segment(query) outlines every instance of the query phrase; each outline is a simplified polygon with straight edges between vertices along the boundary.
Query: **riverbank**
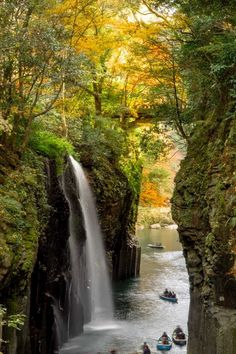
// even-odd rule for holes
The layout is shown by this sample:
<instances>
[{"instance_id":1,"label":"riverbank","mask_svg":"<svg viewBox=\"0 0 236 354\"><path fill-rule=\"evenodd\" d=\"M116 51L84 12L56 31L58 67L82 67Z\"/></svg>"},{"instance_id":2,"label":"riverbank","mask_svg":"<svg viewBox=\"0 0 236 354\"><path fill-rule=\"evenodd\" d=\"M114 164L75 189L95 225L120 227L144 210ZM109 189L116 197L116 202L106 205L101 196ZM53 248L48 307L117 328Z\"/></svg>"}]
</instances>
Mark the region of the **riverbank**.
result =
<instances>
[{"instance_id":1,"label":"riverbank","mask_svg":"<svg viewBox=\"0 0 236 354\"><path fill-rule=\"evenodd\" d=\"M158 224L162 227L167 225L171 225L175 223L174 222L172 218L171 211L170 207L157 207L159 208L153 207L139 207L138 210L138 216L136 226L137 229L147 228L151 226L151 225Z\"/></svg>"}]
</instances>

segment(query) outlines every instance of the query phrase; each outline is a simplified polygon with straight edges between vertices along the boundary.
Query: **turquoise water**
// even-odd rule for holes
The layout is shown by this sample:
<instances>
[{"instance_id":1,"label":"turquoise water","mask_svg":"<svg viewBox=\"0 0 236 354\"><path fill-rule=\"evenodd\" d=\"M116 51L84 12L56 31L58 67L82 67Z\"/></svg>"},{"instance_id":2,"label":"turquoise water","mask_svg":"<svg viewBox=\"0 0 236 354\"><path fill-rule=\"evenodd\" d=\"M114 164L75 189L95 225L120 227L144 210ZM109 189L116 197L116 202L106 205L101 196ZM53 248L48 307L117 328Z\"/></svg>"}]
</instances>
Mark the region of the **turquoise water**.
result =
<instances>
[{"instance_id":1,"label":"turquoise water","mask_svg":"<svg viewBox=\"0 0 236 354\"><path fill-rule=\"evenodd\" d=\"M189 290L188 277L182 252L181 245L178 240L178 234L176 230L160 229L162 230L151 230L147 229L138 232L139 241L142 248L141 267L140 277L128 281L118 282L113 285L113 295L115 306L115 321L110 327L89 328L85 329L85 333L79 337L75 338L66 344L60 354L78 354L109 353L111 349L116 349L118 354L122 353L126 354L130 353L141 352L140 347L143 341L147 341L153 353L157 352L156 347L156 340L165 330L170 336L177 325L181 325L184 331L187 333L187 324L189 301ZM160 299L159 295L166 287L176 292L178 299L177 304L167 302ZM165 246L165 250L152 249L147 247L147 243L153 243L160 242ZM186 347L182 348L174 345L169 353L186 353Z\"/></svg>"}]
</instances>

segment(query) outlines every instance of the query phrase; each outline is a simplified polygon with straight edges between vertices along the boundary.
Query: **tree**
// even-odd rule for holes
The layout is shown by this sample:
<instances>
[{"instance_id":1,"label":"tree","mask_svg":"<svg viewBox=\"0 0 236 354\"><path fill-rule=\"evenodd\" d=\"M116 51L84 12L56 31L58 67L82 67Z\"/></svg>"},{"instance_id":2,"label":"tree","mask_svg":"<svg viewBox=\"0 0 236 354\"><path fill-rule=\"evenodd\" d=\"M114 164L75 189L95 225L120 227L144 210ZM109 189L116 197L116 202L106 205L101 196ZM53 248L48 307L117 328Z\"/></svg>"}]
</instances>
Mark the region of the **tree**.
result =
<instances>
[{"instance_id":1,"label":"tree","mask_svg":"<svg viewBox=\"0 0 236 354\"><path fill-rule=\"evenodd\" d=\"M0 11L0 26L1 30L0 39L1 46L0 73L0 94L1 124L2 128L1 139L1 143L10 147L16 150L23 150L27 145L29 138L33 120L40 116L45 115L54 105L60 94L64 75L65 48L63 44L64 29L51 21L45 11L49 6L47 2L35 0L31 1L27 0L21 1L16 0L12 1L6 0L2 5Z\"/></svg>"},{"instance_id":2,"label":"tree","mask_svg":"<svg viewBox=\"0 0 236 354\"><path fill-rule=\"evenodd\" d=\"M216 117L221 117L234 114L235 97L235 77L236 63L235 59L236 49L234 38L235 38L235 29L236 7L233 1L226 2L219 0L215 0L210 2L198 1L184 1L177 0L173 1L149 1L148 3L156 9L160 4L163 6L174 6L173 17L175 30L172 32L175 39L175 48L179 47L176 57L176 62L178 70L186 92L186 102L182 116L187 119L189 123L194 125L198 121L204 121L212 114Z\"/></svg>"},{"instance_id":3,"label":"tree","mask_svg":"<svg viewBox=\"0 0 236 354\"><path fill-rule=\"evenodd\" d=\"M117 3L103 0L85 1L79 2L75 0L73 1L65 1L58 5L54 11L62 20L67 30L70 34L70 45L83 59L80 76L74 78L74 86L83 91L94 99L94 110L97 115L102 115L102 99L105 83L109 78L109 62L113 54L114 50L118 50L122 39L118 28L116 19Z\"/></svg>"}]
</instances>

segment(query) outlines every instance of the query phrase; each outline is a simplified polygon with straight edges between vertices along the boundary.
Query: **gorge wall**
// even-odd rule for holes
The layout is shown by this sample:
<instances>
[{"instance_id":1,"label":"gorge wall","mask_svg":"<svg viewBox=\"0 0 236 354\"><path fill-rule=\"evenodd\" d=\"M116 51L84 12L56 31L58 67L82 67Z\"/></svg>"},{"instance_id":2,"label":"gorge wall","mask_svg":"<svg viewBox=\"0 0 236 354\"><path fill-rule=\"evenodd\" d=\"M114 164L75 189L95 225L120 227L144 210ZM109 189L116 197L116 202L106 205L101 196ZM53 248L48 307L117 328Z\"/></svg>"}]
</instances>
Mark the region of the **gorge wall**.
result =
<instances>
[{"instance_id":1,"label":"gorge wall","mask_svg":"<svg viewBox=\"0 0 236 354\"><path fill-rule=\"evenodd\" d=\"M126 279L130 277L139 275L140 268L141 250L135 237L135 225L137 217L138 207L138 202L139 194L134 192L129 183L127 178L116 166L112 160L102 157L98 161L94 161L91 154L86 151L82 151L80 158L83 166L84 166L95 196L98 214L101 221L101 228L104 236L105 248L110 256L110 263L113 280L117 280Z\"/></svg>"},{"instance_id":2,"label":"gorge wall","mask_svg":"<svg viewBox=\"0 0 236 354\"><path fill-rule=\"evenodd\" d=\"M69 324L69 331L73 331L73 318L68 322L69 285L71 280L68 244L68 237L69 207L63 191L63 180L57 177L55 161L46 160L30 153L26 161L21 161L17 155L8 155L2 150L2 160L3 164L0 175L3 186L0 195L2 203L1 213L2 217L1 227L0 270L1 282L0 303L6 306L9 314L22 313L26 314L26 320L23 330L19 332L13 329L3 328L3 336L10 340L2 348L6 354L47 354L56 353L61 341L65 341L68 334L56 326L56 321L61 321ZM135 240L134 231L137 209L137 197L130 187L126 177L108 161L95 164L82 156L81 159L94 192L105 242L111 273L114 279L122 279L139 274L140 248ZM82 243L84 241L84 233L80 207L75 190L74 179L69 165L67 165L65 176L67 191L73 203L73 207L78 215L78 233ZM76 334L82 331L84 319L82 305L81 312L77 318Z\"/></svg>"},{"instance_id":3,"label":"gorge wall","mask_svg":"<svg viewBox=\"0 0 236 354\"><path fill-rule=\"evenodd\" d=\"M176 177L176 186L172 200L172 211L173 217L177 224L189 275L190 285L190 299L188 354L236 354L236 267L235 259L236 245L236 119L228 117L221 119L212 116L208 120L199 122L190 140L186 159L182 161L180 170Z\"/></svg>"},{"instance_id":4,"label":"gorge wall","mask_svg":"<svg viewBox=\"0 0 236 354\"><path fill-rule=\"evenodd\" d=\"M48 218L48 207L46 195L44 168L43 159L39 157L36 159L33 153L28 152L23 159L20 159L18 154L4 149L0 146L0 213L1 217L0 230L0 304L6 307L8 315L24 313L28 319L25 322L25 328L28 328L30 288L30 284L31 274L35 263L40 235L44 233L45 226ZM17 341L16 330L7 326L3 326L3 338L9 341L1 343L1 349L6 353L14 353L28 341L26 331L22 331L22 337Z\"/></svg>"}]
</instances>

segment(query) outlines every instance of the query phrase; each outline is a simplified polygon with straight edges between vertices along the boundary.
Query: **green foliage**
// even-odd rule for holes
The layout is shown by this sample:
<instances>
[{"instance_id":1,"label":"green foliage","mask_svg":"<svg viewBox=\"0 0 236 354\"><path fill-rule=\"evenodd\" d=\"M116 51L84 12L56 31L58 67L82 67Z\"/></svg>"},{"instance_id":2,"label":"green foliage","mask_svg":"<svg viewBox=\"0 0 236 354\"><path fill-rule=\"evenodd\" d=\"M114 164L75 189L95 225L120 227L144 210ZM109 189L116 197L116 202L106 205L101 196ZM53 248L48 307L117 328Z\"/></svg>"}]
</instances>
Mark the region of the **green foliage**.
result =
<instances>
[{"instance_id":1,"label":"green foliage","mask_svg":"<svg viewBox=\"0 0 236 354\"><path fill-rule=\"evenodd\" d=\"M170 175L168 171L163 168L159 168L161 167L157 168L156 168L149 173L148 178L150 182L153 182L159 184L163 183L169 176Z\"/></svg>"},{"instance_id":2,"label":"green foliage","mask_svg":"<svg viewBox=\"0 0 236 354\"><path fill-rule=\"evenodd\" d=\"M236 9L230 1L223 5L221 0L206 3L204 6L201 6L202 1L187 2L180 8L187 16L189 26L187 31L188 35L183 36L183 41L179 57L179 64L182 70L182 76L187 90L188 98L187 110L188 114L192 115L192 121L205 120L213 114L216 116L232 114L232 107L235 103L234 95L235 91L236 46L235 43L235 19Z\"/></svg>"},{"instance_id":3,"label":"green foliage","mask_svg":"<svg viewBox=\"0 0 236 354\"><path fill-rule=\"evenodd\" d=\"M9 315L7 319L6 324L9 328L13 328L19 330L21 330L23 325L24 325L25 320L26 316L22 314L16 314L14 315Z\"/></svg>"},{"instance_id":4,"label":"green foliage","mask_svg":"<svg viewBox=\"0 0 236 354\"><path fill-rule=\"evenodd\" d=\"M118 121L114 121L107 117L101 117L89 116L82 120L72 120L68 122L69 134L70 139L73 144L80 152L81 156L89 156L83 159L89 158L90 162L93 166L101 166L102 160L106 159L113 164L114 168L119 168L124 173L128 180L133 191L134 191L137 196L140 188L141 168L142 162L140 159L140 146L139 148L140 136L136 130L128 133L121 128Z\"/></svg>"},{"instance_id":5,"label":"green foliage","mask_svg":"<svg viewBox=\"0 0 236 354\"><path fill-rule=\"evenodd\" d=\"M2 318L6 313L6 309L1 303L0 305L0 318Z\"/></svg>"},{"instance_id":6,"label":"green foliage","mask_svg":"<svg viewBox=\"0 0 236 354\"><path fill-rule=\"evenodd\" d=\"M74 145L82 152L88 153L94 164L99 163L100 158L106 158L122 171L127 178L134 193L138 196L140 189L140 184L143 159L147 158L151 161L156 161L162 155L166 154L172 144L169 139L164 137L160 128L156 126L149 128L138 128L127 130L121 128L118 121L114 121L107 117L98 117L90 116L83 120L73 120L69 122L69 136Z\"/></svg>"},{"instance_id":7,"label":"green foliage","mask_svg":"<svg viewBox=\"0 0 236 354\"><path fill-rule=\"evenodd\" d=\"M35 151L43 155L53 159L54 158L58 158L59 156L63 156L67 154L73 153L73 148L71 144L65 139L61 138L50 132L46 131L38 131L32 137L30 141L30 145L34 151Z\"/></svg>"},{"instance_id":8,"label":"green foliage","mask_svg":"<svg viewBox=\"0 0 236 354\"><path fill-rule=\"evenodd\" d=\"M164 138L164 135L159 126L152 126L154 127L143 129L140 133L140 148L147 158L151 160L156 161L159 157L167 152L170 146L170 141Z\"/></svg>"},{"instance_id":9,"label":"green foliage","mask_svg":"<svg viewBox=\"0 0 236 354\"><path fill-rule=\"evenodd\" d=\"M48 208L46 197L44 174L44 165L40 158L35 154L28 152L22 159L21 163L13 170L10 169L6 172L8 177L5 182L0 188L0 216L1 220L0 231L0 266L9 272L11 269L11 275L13 282L11 289L14 293L14 287L17 287L19 291L23 290L26 285L31 273L35 260L37 249L39 235L47 224ZM17 281L13 283L16 275Z\"/></svg>"},{"instance_id":10,"label":"green foliage","mask_svg":"<svg viewBox=\"0 0 236 354\"><path fill-rule=\"evenodd\" d=\"M209 233L206 237L205 242L206 247L210 248L213 247L215 240L215 235L213 233Z\"/></svg>"},{"instance_id":11,"label":"green foliage","mask_svg":"<svg viewBox=\"0 0 236 354\"><path fill-rule=\"evenodd\" d=\"M64 157L69 154L73 154L74 150L73 146L64 138L59 137L53 133L49 131L44 130L38 130L36 129L30 139L29 146L36 152L42 155L56 160L58 173L62 171L64 161Z\"/></svg>"},{"instance_id":12,"label":"green foliage","mask_svg":"<svg viewBox=\"0 0 236 354\"><path fill-rule=\"evenodd\" d=\"M78 148L82 152L90 152L90 156L95 163L101 157L106 158L114 163L117 163L120 157L126 150L125 137L124 131L121 129L117 123L106 117L102 117L88 116L83 119L83 121L79 120L72 120L68 122L69 137L74 146Z\"/></svg>"},{"instance_id":13,"label":"green foliage","mask_svg":"<svg viewBox=\"0 0 236 354\"><path fill-rule=\"evenodd\" d=\"M26 317L25 315L20 313L18 314L11 315L7 315L7 311L6 307L1 304L0 305L0 326L3 327L12 328L19 331L21 330L24 324ZM2 342L6 343L8 341L4 341L0 336L0 347Z\"/></svg>"},{"instance_id":14,"label":"green foliage","mask_svg":"<svg viewBox=\"0 0 236 354\"><path fill-rule=\"evenodd\" d=\"M23 149L26 147L32 122L35 118L46 113L52 108L60 93L62 78L66 76L65 42L66 32L60 24L50 22L45 10L49 9L52 2L45 1L31 0L32 1L17 2L5 1L1 4L0 15L0 29L1 57L0 70L2 74L0 81L0 121L4 118L5 123L4 127L0 122L0 129L6 134L1 135L4 143L10 145L15 149Z\"/></svg>"},{"instance_id":15,"label":"green foliage","mask_svg":"<svg viewBox=\"0 0 236 354\"><path fill-rule=\"evenodd\" d=\"M231 227L233 228L231 229L235 229L236 227L236 217L232 217L230 220L230 222L229 222Z\"/></svg>"},{"instance_id":16,"label":"green foliage","mask_svg":"<svg viewBox=\"0 0 236 354\"><path fill-rule=\"evenodd\" d=\"M120 164L120 168L127 178L129 182L129 184L134 194L137 196L139 195L141 185L142 169L142 164L141 160L137 160L128 158L124 159L121 159Z\"/></svg>"}]
</instances>

